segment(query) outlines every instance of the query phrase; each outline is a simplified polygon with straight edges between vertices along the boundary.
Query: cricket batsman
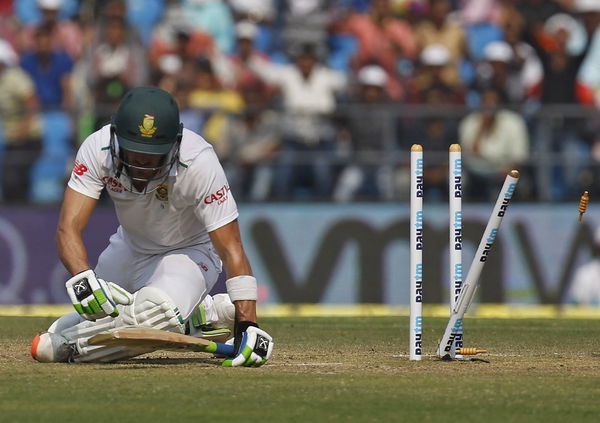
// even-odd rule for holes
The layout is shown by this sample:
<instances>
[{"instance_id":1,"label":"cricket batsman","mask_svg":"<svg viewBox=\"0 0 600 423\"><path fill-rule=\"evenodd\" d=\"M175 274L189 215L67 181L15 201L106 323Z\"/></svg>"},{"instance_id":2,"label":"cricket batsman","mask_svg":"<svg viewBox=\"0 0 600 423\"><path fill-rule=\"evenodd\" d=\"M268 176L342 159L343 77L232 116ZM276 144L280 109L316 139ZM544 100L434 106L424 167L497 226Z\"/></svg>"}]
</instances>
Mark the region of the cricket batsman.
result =
<instances>
[{"instance_id":1,"label":"cricket batsman","mask_svg":"<svg viewBox=\"0 0 600 423\"><path fill-rule=\"evenodd\" d=\"M119 360L150 352L146 347L88 345L87 340L97 333L126 326L148 327L210 339L217 335L230 334L236 352L222 363L226 366L261 366L270 358L274 344L271 335L258 327L256 311L257 283L242 244L237 221L238 211L224 172L212 147L199 135L184 128L180 122L178 106L170 93L154 87L138 87L125 94L111 122L88 137L80 147L64 197L57 229L57 247L61 260L72 276L66 283L66 289L76 311L61 317L32 341L32 356L41 362L102 362ZM120 225L99 258L95 269L91 269L82 235L104 188L114 203ZM223 267L227 273L227 293L210 297L209 293Z\"/></svg>"}]
</instances>

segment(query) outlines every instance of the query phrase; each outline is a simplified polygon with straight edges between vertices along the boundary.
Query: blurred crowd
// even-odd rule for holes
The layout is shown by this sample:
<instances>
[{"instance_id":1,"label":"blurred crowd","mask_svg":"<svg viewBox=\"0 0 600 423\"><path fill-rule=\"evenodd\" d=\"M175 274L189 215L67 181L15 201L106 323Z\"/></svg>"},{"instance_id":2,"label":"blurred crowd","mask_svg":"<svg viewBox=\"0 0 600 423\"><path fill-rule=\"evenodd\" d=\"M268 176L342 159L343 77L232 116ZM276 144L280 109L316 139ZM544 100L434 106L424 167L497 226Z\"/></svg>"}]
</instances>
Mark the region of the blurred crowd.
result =
<instances>
[{"instance_id":1,"label":"blurred crowd","mask_svg":"<svg viewBox=\"0 0 600 423\"><path fill-rule=\"evenodd\" d=\"M466 199L485 200L496 194L507 170L518 167L525 176L521 196L535 200L541 179L546 185L547 199L562 200L580 195L579 187L593 187L600 156L596 110L600 99L600 0L75 0L0 0L0 191L3 202L59 202L76 147L95 130L108 123L123 93L135 86L156 85L172 93L180 105L182 122L212 143L226 169L235 197L242 201L397 201L408 195L408 152L412 143L423 144L427 158L425 176L429 198L445 198L447 191L447 154L450 143L462 144ZM550 172L540 179L539 164L544 159Z\"/></svg>"}]
</instances>

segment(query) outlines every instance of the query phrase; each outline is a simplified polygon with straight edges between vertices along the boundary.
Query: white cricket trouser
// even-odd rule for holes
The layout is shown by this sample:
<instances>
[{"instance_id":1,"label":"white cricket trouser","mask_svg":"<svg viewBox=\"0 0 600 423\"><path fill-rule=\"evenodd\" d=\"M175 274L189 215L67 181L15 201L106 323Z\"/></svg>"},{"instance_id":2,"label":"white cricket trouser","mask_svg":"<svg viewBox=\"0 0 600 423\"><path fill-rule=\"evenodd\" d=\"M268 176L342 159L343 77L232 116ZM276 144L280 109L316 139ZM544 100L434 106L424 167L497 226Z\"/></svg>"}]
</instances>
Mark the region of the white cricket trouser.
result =
<instances>
[{"instance_id":1,"label":"white cricket trouser","mask_svg":"<svg viewBox=\"0 0 600 423\"><path fill-rule=\"evenodd\" d=\"M132 293L137 291L145 286L152 286L160 289L168 295L179 309L183 318L187 319L195 308L204 298L215 284L222 269L222 262L210 242L170 251L163 254L143 254L133 251L124 240L120 231L111 236L109 245L100 255L95 271L99 278L116 283Z\"/></svg>"}]
</instances>

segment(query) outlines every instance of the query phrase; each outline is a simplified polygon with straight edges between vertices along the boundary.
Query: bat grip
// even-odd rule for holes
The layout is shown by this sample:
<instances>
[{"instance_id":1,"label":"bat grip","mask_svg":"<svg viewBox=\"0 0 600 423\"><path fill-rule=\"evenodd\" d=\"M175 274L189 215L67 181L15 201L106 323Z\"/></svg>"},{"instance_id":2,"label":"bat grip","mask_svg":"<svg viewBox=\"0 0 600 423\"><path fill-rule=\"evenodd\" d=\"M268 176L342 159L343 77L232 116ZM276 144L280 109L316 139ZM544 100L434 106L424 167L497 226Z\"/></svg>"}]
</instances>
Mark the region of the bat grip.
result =
<instances>
[{"instance_id":1,"label":"bat grip","mask_svg":"<svg viewBox=\"0 0 600 423\"><path fill-rule=\"evenodd\" d=\"M209 348L209 352L212 352L216 354L223 355L231 357L235 354L235 347L232 345L225 344L216 342L213 342L214 346L211 344Z\"/></svg>"}]
</instances>

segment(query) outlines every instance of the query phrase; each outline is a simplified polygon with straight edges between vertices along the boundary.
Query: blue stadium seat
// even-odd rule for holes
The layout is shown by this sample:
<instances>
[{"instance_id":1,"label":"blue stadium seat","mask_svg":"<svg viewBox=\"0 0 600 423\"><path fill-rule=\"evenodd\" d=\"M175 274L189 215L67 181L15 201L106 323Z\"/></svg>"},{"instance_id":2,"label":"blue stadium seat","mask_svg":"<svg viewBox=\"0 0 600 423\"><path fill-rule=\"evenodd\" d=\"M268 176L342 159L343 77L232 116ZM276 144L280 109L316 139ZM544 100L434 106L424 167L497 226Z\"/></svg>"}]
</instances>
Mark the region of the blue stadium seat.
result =
<instances>
[{"instance_id":1,"label":"blue stadium seat","mask_svg":"<svg viewBox=\"0 0 600 423\"><path fill-rule=\"evenodd\" d=\"M347 72L350 67L350 61L357 51L358 43L355 37L350 35L342 35L339 34L333 35L329 38L329 43L330 53L327 62L330 67L338 71Z\"/></svg>"},{"instance_id":2,"label":"blue stadium seat","mask_svg":"<svg viewBox=\"0 0 600 423\"><path fill-rule=\"evenodd\" d=\"M272 28L266 25L260 24L258 26L258 32L256 38L254 42L254 47L258 50L268 55L270 55L276 49L275 44L276 31Z\"/></svg>"},{"instance_id":3,"label":"blue stadium seat","mask_svg":"<svg viewBox=\"0 0 600 423\"><path fill-rule=\"evenodd\" d=\"M136 28L144 44L148 45L155 26L162 17L164 12L164 0L127 0L126 4L127 8L127 19L128 23Z\"/></svg>"},{"instance_id":4,"label":"blue stadium seat","mask_svg":"<svg viewBox=\"0 0 600 423\"><path fill-rule=\"evenodd\" d=\"M67 163L72 153L69 142L71 133L71 123L68 116L63 111L48 111L43 114L44 129L43 140L43 147L41 156L32 168L30 175L31 182L30 189L30 198L32 202L39 203L53 203L61 200L64 188L64 182L67 172Z\"/></svg>"}]
</instances>

